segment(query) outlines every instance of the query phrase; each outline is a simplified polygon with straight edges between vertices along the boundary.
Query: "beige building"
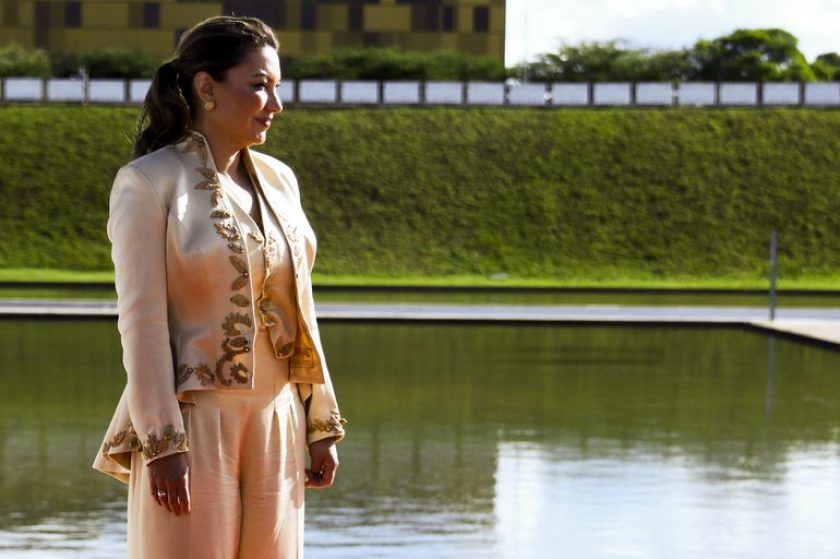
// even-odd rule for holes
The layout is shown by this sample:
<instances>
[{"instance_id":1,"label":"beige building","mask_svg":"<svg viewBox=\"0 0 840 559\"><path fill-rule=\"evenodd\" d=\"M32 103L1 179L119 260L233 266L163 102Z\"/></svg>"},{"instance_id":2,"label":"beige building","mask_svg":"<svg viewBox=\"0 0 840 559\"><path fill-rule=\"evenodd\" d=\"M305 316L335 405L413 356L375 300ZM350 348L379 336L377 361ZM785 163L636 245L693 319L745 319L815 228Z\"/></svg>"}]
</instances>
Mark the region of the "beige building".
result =
<instances>
[{"instance_id":1,"label":"beige building","mask_svg":"<svg viewBox=\"0 0 840 559\"><path fill-rule=\"evenodd\" d=\"M0 0L0 45L15 41L25 46L41 47L51 52L82 52L109 47L123 47L144 50L165 56L171 54L178 37L188 27L204 18L220 14L252 15L262 18L276 30L281 43L282 53L289 57L329 51L336 48L362 46L392 46L407 50L427 51L446 50L504 58L505 0L226 0L222 1L180 0L143 1L139 0Z\"/></svg>"}]
</instances>

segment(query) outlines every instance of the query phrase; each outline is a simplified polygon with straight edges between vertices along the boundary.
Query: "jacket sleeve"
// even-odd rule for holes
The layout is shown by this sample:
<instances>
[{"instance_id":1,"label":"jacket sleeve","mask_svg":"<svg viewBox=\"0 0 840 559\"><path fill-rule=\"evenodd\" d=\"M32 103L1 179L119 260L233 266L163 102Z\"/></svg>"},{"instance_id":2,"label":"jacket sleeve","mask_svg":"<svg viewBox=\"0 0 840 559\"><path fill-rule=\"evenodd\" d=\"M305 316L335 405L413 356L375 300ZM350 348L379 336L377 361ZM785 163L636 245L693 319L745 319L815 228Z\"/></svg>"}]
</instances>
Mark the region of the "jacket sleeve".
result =
<instances>
[{"instance_id":1,"label":"jacket sleeve","mask_svg":"<svg viewBox=\"0 0 840 559\"><path fill-rule=\"evenodd\" d=\"M118 325L123 351L123 362L127 375L127 396L130 419L147 462L175 453L188 450L187 438L175 391L175 381L167 315L166 246L167 211L146 175L136 167L128 165L118 171L111 192L107 231L111 242L118 302Z\"/></svg>"},{"instance_id":2,"label":"jacket sleeve","mask_svg":"<svg viewBox=\"0 0 840 559\"><path fill-rule=\"evenodd\" d=\"M326 363L322 360L324 380L322 384L307 384L301 386L302 397L305 403L307 424L307 443L310 444L331 437L335 437L337 442L344 438L346 420L341 417L336 397ZM300 199L300 190L295 174L289 167L284 165L281 169L296 198L301 215L305 215ZM314 341L321 356L324 355L316 316L313 309L309 321ZM314 263L314 258L310 263L307 297L314 302L311 280L312 267Z\"/></svg>"},{"instance_id":3,"label":"jacket sleeve","mask_svg":"<svg viewBox=\"0 0 840 559\"><path fill-rule=\"evenodd\" d=\"M329 373L325 363L323 365L324 383L308 385L306 386L312 391L306 405L307 433L307 445L321 440L332 437L338 442L344 438L345 432L344 427L346 420L341 416ZM319 334L317 326L313 324L313 335L319 339L315 342L320 347Z\"/></svg>"}]
</instances>

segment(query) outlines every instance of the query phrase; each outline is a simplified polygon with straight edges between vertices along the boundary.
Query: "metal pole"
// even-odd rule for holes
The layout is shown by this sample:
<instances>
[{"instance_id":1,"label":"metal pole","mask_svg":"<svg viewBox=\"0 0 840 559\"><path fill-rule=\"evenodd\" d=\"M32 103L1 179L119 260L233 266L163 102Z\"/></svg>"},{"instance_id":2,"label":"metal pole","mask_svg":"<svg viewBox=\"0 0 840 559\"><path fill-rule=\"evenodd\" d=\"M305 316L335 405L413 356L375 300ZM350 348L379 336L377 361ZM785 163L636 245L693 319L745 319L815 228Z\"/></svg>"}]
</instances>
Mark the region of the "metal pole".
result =
<instances>
[{"instance_id":1,"label":"metal pole","mask_svg":"<svg viewBox=\"0 0 840 559\"><path fill-rule=\"evenodd\" d=\"M775 319L776 310L777 286L778 244L778 236L777 232L774 228L771 233L770 248L770 281L769 304L769 317L771 321Z\"/></svg>"}]
</instances>

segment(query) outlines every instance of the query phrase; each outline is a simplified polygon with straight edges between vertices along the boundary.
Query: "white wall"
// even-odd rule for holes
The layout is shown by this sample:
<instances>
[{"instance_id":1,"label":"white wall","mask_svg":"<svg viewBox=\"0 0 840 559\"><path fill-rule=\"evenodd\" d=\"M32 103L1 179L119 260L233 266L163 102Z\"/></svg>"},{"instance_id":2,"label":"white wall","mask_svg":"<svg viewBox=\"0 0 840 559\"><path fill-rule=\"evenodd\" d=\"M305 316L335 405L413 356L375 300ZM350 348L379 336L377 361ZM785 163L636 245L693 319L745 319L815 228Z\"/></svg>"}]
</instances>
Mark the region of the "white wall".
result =
<instances>
[{"instance_id":1,"label":"white wall","mask_svg":"<svg viewBox=\"0 0 840 559\"><path fill-rule=\"evenodd\" d=\"M760 98L764 106L797 106L840 107L840 82L820 83L736 83L691 82L675 85L660 82L620 83L523 83L477 82L409 81L387 82L351 80L341 82L333 80L287 80L280 85L279 93L282 103L362 105L401 105L548 106L560 107L593 106L629 107L634 105L633 90L635 86L635 106L754 106L758 106ZM142 103L150 85L150 80L91 79L87 85L79 79L53 78L9 78L3 79L3 97L0 102L51 102Z\"/></svg>"}]
</instances>

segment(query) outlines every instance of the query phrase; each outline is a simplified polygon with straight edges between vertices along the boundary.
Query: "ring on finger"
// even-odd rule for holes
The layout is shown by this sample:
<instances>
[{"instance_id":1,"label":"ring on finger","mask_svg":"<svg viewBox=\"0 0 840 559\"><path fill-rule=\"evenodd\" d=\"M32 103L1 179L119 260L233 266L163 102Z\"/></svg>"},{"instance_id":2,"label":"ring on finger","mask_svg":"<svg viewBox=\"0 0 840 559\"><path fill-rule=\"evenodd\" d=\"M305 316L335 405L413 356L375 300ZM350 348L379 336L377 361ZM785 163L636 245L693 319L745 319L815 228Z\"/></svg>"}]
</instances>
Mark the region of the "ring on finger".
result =
<instances>
[{"instance_id":1,"label":"ring on finger","mask_svg":"<svg viewBox=\"0 0 840 559\"><path fill-rule=\"evenodd\" d=\"M164 489L159 489L156 491L156 495L160 498L166 497L167 495L167 491Z\"/></svg>"}]
</instances>

